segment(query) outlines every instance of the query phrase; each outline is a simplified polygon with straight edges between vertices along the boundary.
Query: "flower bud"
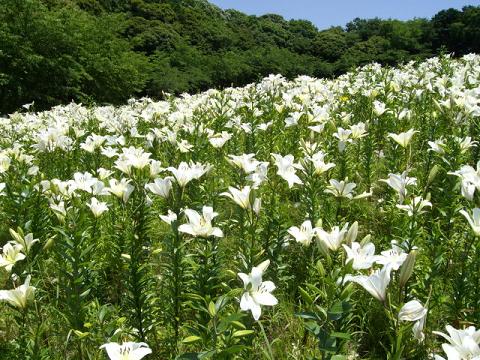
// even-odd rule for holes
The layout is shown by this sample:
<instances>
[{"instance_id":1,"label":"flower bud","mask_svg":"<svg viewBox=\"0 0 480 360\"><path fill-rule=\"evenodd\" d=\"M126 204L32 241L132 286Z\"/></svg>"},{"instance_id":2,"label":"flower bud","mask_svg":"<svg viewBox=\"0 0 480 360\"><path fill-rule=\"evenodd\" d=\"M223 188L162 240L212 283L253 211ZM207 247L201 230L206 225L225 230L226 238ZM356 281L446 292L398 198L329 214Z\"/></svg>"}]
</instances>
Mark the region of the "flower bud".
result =
<instances>
[{"instance_id":1,"label":"flower bud","mask_svg":"<svg viewBox=\"0 0 480 360\"><path fill-rule=\"evenodd\" d=\"M416 257L417 251L417 249L412 249L410 253L408 255L400 270L399 280L399 284L402 289L404 287L411 276L413 272Z\"/></svg>"},{"instance_id":2,"label":"flower bud","mask_svg":"<svg viewBox=\"0 0 480 360\"><path fill-rule=\"evenodd\" d=\"M325 277L325 269L321 261L319 259L316 264L316 268L321 278Z\"/></svg>"},{"instance_id":3,"label":"flower bud","mask_svg":"<svg viewBox=\"0 0 480 360\"><path fill-rule=\"evenodd\" d=\"M358 235L358 221L354 222L348 231L346 235L345 240L344 242L348 245L352 245L350 244L355 241Z\"/></svg>"}]
</instances>

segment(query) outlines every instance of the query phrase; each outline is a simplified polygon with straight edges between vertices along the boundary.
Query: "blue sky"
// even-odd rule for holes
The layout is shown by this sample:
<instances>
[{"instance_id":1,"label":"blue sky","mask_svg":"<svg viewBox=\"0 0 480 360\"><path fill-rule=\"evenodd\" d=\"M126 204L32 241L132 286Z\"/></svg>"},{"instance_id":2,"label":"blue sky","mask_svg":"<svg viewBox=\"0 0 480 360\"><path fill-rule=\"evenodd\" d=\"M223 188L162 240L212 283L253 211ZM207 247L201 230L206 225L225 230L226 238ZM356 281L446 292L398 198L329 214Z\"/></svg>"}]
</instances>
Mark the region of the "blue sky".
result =
<instances>
[{"instance_id":1,"label":"blue sky","mask_svg":"<svg viewBox=\"0 0 480 360\"><path fill-rule=\"evenodd\" d=\"M287 19L308 19L320 29L338 25L343 26L355 17L368 18L378 17L383 18L393 18L403 20L419 17L429 18L439 11L451 7L460 9L467 5L480 5L480 0L365 0L208 0L224 9L235 9L251 15L260 15L268 13L275 13L281 15Z\"/></svg>"}]
</instances>

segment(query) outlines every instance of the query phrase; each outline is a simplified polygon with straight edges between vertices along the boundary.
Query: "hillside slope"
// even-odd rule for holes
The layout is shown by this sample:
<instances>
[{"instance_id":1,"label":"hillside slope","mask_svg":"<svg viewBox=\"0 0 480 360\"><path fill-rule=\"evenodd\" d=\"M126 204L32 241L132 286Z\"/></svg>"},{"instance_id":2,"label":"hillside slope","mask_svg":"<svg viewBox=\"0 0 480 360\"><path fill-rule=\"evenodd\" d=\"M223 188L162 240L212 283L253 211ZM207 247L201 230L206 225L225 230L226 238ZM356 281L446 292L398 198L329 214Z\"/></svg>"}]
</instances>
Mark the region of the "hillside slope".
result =
<instances>
[{"instance_id":1,"label":"hillside slope","mask_svg":"<svg viewBox=\"0 0 480 360\"><path fill-rule=\"evenodd\" d=\"M162 97L162 93L196 92L208 88L247 84L271 73L280 73L289 78L302 74L320 77L329 77L343 73L353 67L374 61L391 65L412 60L419 60L439 53L442 49L459 55L479 51L480 23L480 7L466 7L461 11L451 9L438 13L432 20L416 19L405 22L395 20L355 19L344 27L336 27L320 31L308 20L286 20L279 15L250 16L234 10L223 10L203 0L0 0L0 113L13 112L23 104L33 101L38 109L72 101L107 103L120 103L132 96Z\"/></svg>"}]
</instances>

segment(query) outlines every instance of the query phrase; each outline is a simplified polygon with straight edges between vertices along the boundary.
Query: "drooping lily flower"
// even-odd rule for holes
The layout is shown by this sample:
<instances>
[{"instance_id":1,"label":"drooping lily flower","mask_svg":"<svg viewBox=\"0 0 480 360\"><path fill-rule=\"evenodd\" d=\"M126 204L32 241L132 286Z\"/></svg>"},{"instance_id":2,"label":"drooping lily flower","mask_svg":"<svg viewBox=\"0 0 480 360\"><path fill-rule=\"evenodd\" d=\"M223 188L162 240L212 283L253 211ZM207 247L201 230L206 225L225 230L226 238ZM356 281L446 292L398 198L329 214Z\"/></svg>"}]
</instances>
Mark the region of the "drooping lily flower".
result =
<instances>
[{"instance_id":1,"label":"drooping lily flower","mask_svg":"<svg viewBox=\"0 0 480 360\"><path fill-rule=\"evenodd\" d=\"M361 275L354 276L348 275L345 277L344 282L352 281L360 285L374 297L380 301L385 303L386 297L386 290L390 281L391 266L387 265L380 270L376 270L373 274L369 276Z\"/></svg>"},{"instance_id":2,"label":"drooping lily flower","mask_svg":"<svg viewBox=\"0 0 480 360\"><path fill-rule=\"evenodd\" d=\"M467 220L476 236L480 236L480 208L474 208L472 212L472 216L471 214L464 210L460 210L460 214L462 214Z\"/></svg>"}]
</instances>

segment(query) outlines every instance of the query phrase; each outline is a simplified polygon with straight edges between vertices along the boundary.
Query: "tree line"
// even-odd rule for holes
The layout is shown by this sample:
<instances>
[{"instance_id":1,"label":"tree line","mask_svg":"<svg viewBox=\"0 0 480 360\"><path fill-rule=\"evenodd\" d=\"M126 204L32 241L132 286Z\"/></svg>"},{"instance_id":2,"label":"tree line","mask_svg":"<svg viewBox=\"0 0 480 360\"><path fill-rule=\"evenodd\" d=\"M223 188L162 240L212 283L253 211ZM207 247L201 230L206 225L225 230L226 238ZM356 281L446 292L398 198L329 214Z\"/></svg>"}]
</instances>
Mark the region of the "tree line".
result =
<instances>
[{"instance_id":1,"label":"tree line","mask_svg":"<svg viewBox=\"0 0 480 360\"><path fill-rule=\"evenodd\" d=\"M105 103L118 104L133 96L149 96L160 99L165 93L197 92L205 89L245 85L271 73L280 73L289 78L302 74L318 77L333 77L358 66L374 61L389 65L426 58L444 52L451 52L458 56L480 50L480 6L466 6L461 10L451 9L440 11L431 19L419 18L407 21L374 19L355 19L344 26L320 30L307 20L286 20L278 15L251 16L234 10L222 10L204 0L0 0L0 114L15 111L24 104L34 101L36 110L72 101L101 104Z\"/></svg>"}]
</instances>

